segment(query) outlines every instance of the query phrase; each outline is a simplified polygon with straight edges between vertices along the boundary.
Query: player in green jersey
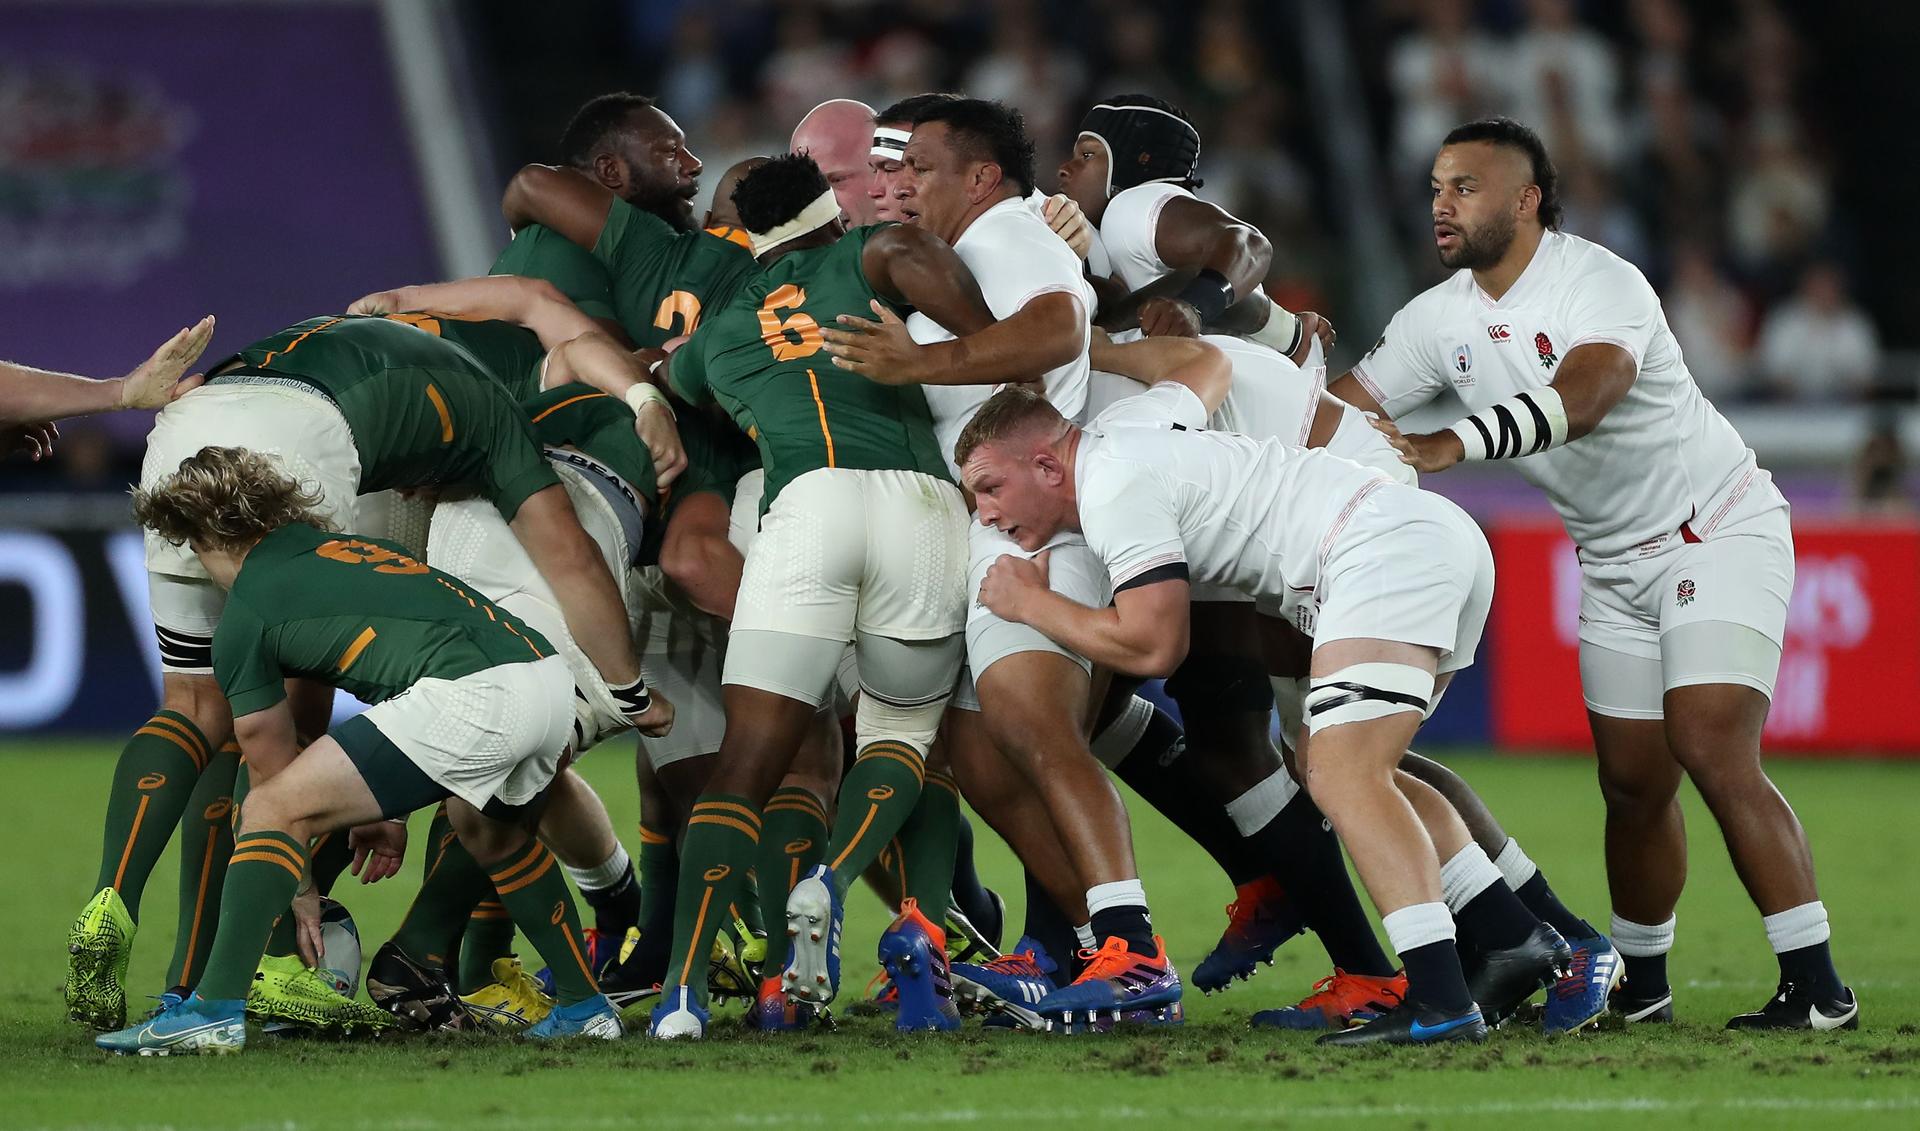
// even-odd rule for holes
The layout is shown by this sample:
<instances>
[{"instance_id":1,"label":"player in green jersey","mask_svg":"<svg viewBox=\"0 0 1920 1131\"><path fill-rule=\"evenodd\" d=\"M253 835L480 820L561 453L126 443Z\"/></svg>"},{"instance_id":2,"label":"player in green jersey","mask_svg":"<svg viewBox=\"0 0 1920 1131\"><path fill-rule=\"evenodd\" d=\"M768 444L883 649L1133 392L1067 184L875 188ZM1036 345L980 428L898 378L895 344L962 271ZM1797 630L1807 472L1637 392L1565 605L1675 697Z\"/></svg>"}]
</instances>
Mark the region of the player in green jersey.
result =
<instances>
[{"instance_id":1,"label":"player in green jersey","mask_svg":"<svg viewBox=\"0 0 1920 1131\"><path fill-rule=\"evenodd\" d=\"M524 415L466 351L394 321L351 317L309 320L265 339L216 367L208 384L179 398L161 413L150 436L142 482L156 483L206 443L248 444L321 493L323 513L338 525L355 530L360 493L394 487L465 484L481 491L510 521L580 629L576 637L612 687L624 689L636 706L636 725L661 731L670 724L671 706L647 701L614 582L574 515L557 478L538 450ZM209 761L231 734L231 713L211 670L211 639L225 600L193 555L152 537L147 548L152 605L163 665L163 709L134 735L123 752L112 784L97 892L70 930L66 998L70 1016L100 1028L117 1028L125 1017L124 976L143 886ZM306 723L307 734L324 730L324 715Z\"/></svg>"},{"instance_id":2,"label":"player in green jersey","mask_svg":"<svg viewBox=\"0 0 1920 1131\"><path fill-rule=\"evenodd\" d=\"M697 192L701 164L688 149L685 136L667 114L645 97L618 92L590 100L577 114L561 139L563 167L530 164L514 176L504 195L502 209L511 228L543 224L592 252L611 274L614 312L636 346L658 347L674 337L692 333L705 312L717 308L746 279L758 273L752 253L735 241L701 231L694 223L691 201Z\"/></svg>"},{"instance_id":3,"label":"player in green jersey","mask_svg":"<svg viewBox=\"0 0 1920 1131\"><path fill-rule=\"evenodd\" d=\"M744 177L732 196L763 268L666 363L668 382L689 403L718 402L756 440L766 469L760 532L747 551L725 666L726 731L716 769L691 811L684 843L668 990L652 1014L654 1036L701 1037L708 1018L701 969L718 925L713 910L729 905L750 867L769 877L806 875L831 898L802 925L788 904L789 933L801 932L785 986L809 1011L832 998L838 974L839 889L820 863L828 846L824 799L809 796L814 835L761 842L762 824L786 815L775 791L827 692L846 646L854 644L862 680L855 732L862 755L846 784L888 810L868 814L867 831L844 845L834 864L857 876L898 828L925 778L925 758L957 673L965 608L957 565L964 550L966 511L939 454L924 396L918 388L882 386L826 365L819 326L877 303L915 307L960 334L981 330L993 322L970 274L949 247L924 233L897 226L846 231L825 178L810 157L773 158ZM788 1027L802 1020L780 1000L778 980L755 1015L762 1027ZM904 807L884 802L905 793Z\"/></svg>"},{"instance_id":4,"label":"player in green jersey","mask_svg":"<svg viewBox=\"0 0 1920 1131\"><path fill-rule=\"evenodd\" d=\"M308 958L318 957L318 903L305 874L312 839L344 828L373 839L417 808L445 799L449 819L467 850L486 866L498 896L554 967L562 1004L529 1035L618 1037L618 1014L598 990L587 965L572 902L550 852L524 829L566 752L573 720L569 669L542 635L452 577L415 560L393 543L332 533L318 511L320 496L287 476L276 462L245 449L206 447L133 499L136 519L159 538L189 547L230 601L212 646L215 675L236 716L235 731L255 782L241 814L212 955L193 995L141 1025L97 1038L101 1048L123 1053L232 1052L244 1047L248 990L273 921L291 901ZM321 680L372 705L300 750L282 682L290 676Z\"/></svg>"}]
</instances>

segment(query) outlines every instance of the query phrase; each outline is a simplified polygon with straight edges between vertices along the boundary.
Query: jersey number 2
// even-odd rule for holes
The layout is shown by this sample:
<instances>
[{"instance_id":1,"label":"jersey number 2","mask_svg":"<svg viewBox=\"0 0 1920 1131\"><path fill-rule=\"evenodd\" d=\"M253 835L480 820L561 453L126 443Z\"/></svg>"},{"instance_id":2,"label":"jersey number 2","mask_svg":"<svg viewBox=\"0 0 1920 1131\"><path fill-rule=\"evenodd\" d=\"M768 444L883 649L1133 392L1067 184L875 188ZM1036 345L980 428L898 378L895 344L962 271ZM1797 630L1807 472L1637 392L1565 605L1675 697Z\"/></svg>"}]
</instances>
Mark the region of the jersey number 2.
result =
<instances>
[{"instance_id":1,"label":"jersey number 2","mask_svg":"<svg viewBox=\"0 0 1920 1131\"><path fill-rule=\"evenodd\" d=\"M819 351L824 346L820 328L812 317L803 312L797 312L783 320L778 315L779 310L798 307L807 299L804 290L786 283L768 295L758 312L763 341L769 346L776 360L789 361L809 356Z\"/></svg>"}]
</instances>

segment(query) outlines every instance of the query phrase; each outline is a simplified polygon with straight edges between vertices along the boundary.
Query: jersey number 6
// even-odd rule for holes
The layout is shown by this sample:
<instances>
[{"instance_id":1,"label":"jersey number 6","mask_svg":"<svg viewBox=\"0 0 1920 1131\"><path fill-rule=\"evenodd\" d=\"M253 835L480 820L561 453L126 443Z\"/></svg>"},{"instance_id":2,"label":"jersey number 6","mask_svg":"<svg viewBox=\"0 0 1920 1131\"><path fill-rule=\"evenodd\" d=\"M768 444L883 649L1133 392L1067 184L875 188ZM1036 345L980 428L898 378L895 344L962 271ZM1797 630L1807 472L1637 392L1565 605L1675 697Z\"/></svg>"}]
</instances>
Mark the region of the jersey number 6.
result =
<instances>
[{"instance_id":1,"label":"jersey number 6","mask_svg":"<svg viewBox=\"0 0 1920 1131\"><path fill-rule=\"evenodd\" d=\"M769 294L758 311L758 317L762 330L762 339L770 348L776 360L789 361L809 356L819 351L824 346L820 328L812 317L803 312L796 312L784 320L779 319L778 311L803 305L806 297L804 290L786 283Z\"/></svg>"}]
</instances>

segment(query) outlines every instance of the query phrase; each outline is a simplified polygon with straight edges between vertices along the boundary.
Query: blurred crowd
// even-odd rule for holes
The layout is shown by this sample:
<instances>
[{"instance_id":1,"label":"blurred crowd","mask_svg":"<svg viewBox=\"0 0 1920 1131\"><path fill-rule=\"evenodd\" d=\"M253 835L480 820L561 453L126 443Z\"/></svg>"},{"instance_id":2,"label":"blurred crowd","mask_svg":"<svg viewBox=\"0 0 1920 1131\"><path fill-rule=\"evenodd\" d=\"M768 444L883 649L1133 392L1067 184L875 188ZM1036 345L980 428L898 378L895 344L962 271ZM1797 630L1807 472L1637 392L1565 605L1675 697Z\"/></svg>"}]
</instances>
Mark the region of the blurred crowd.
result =
<instances>
[{"instance_id":1,"label":"blurred crowd","mask_svg":"<svg viewBox=\"0 0 1920 1131\"><path fill-rule=\"evenodd\" d=\"M1822 109L1801 36L1774 0L1579 2L1572 0L1379 0L1338 4L1378 158L1412 278L1424 285L1438 276L1425 217L1426 170L1438 140L1453 123L1496 112L1527 119L1549 142L1560 170L1569 230L1601 242L1642 267L1660 289L1697 381L1715 401L1850 401L1873 393L1884 368L1877 329L1854 296L1848 251L1855 234L1833 208L1833 158L1813 123ZM1203 132L1203 195L1260 226L1275 243L1273 290L1286 305L1336 310L1355 281L1327 200L1341 191L1325 161L1327 116L1314 113L1297 4L1199 0L1179 4L1108 0L819 0L625 0L609 9L581 8L573 38L599 47L601 63L567 68L578 88L559 91L506 4L491 15L509 90L543 91L509 103L504 159L540 159L574 96L598 81L656 92L712 166L781 147L798 115L826 97L858 97L876 106L928 89L954 89L1019 105L1039 143L1043 180L1065 155L1083 109L1102 94L1145 90L1186 108Z\"/></svg>"}]
</instances>

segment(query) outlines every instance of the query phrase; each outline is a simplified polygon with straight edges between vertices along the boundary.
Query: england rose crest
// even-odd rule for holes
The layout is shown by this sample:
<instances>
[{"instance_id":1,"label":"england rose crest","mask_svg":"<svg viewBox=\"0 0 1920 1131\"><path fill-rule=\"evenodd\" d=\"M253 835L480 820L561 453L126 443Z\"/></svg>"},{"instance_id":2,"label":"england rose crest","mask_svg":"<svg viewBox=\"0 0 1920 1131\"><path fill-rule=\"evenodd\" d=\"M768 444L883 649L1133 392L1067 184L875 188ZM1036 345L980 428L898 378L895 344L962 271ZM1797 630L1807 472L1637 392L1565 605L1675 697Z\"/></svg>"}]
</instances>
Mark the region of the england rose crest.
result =
<instances>
[{"instance_id":1,"label":"england rose crest","mask_svg":"<svg viewBox=\"0 0 1920 1131\"><path fill-rule=\"evenodd\" d=\"M1546 333L1541 332L1536 334L1534 342L1541 365L1545 368L1551 369L1557 362L1557 355L1550 339Z\"/></svg>"},{"instance_id":2,"label":"england rose crest","mask_svg":"<svg viewBox=\"0 0 1920 1131\"><path fill-rule=\"evenodd\" d=\"M1676 603L1681 606L1688 605L1694 598L1696 594L1696 586L1694 581L1690 579L1683 579L1678 582L1676 589Z\"/></svg>"}]
</instances>

